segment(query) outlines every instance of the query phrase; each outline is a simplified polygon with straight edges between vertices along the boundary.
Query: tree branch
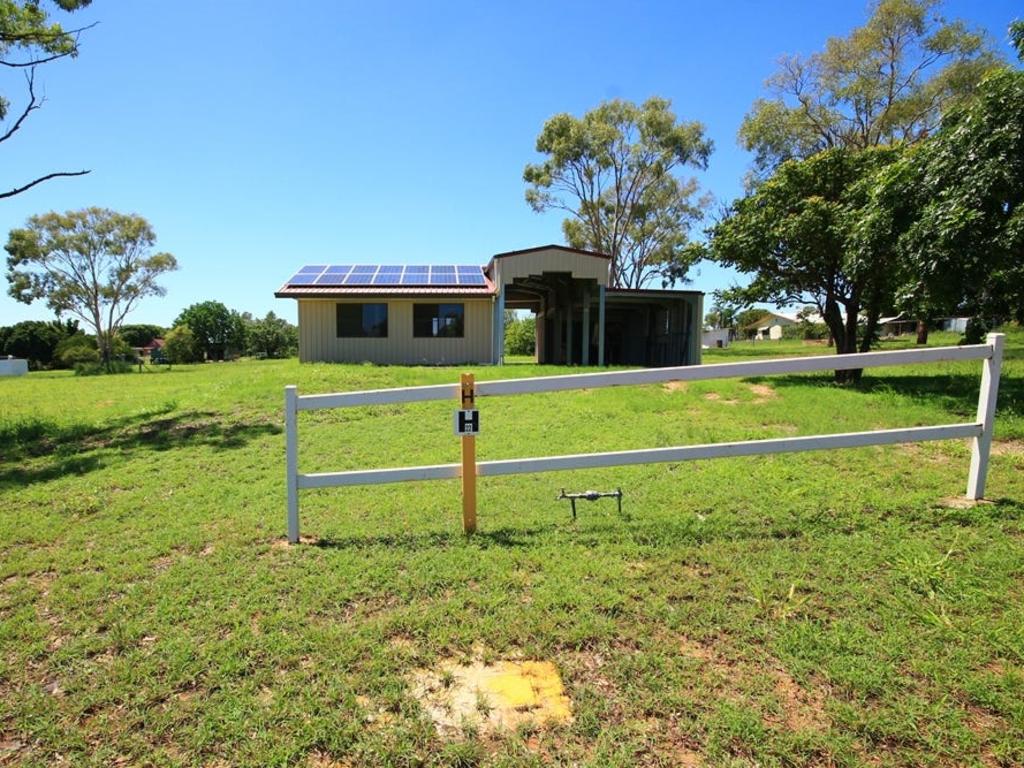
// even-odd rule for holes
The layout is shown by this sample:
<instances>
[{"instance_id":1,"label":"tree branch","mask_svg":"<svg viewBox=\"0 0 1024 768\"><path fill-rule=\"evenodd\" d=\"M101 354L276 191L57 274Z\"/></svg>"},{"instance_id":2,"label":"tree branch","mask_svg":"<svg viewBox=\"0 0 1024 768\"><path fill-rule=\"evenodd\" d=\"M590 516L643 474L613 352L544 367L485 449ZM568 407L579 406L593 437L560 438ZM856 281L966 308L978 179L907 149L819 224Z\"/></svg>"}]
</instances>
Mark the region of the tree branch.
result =
<instances>
[{"instance_id":1,"label":"tree branch","mask_svg":"<svg viewBox=\"0 0 1024 768\"><path fill-rule=\"evenodd\" d=\"M36 179L25 185L0 194L0 199L10 198L48 180L59 177L72 177L85 175L91 172L89 169L75 172L59 172L51 173Z\"/></svg>"}]
</instances>

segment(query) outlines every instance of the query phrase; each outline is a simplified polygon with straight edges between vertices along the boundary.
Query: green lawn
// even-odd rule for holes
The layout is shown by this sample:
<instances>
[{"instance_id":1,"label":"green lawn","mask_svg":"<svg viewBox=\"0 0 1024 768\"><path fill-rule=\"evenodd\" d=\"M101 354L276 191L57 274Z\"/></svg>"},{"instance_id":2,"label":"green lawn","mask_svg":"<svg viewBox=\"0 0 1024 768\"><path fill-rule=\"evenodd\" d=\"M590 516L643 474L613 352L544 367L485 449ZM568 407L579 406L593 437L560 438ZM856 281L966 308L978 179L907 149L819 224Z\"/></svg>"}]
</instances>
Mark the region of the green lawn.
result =
<instances>
[{"instance_id":1,"label":"green lawn","mask_svg":"<svg viewBox=\"0 0 1024 768\"><path fill-rule=\"evenodd\" d=\"M959 442L481 479L478 536L462 536L457 480L302 493L303 545L285 546L283 386L294 383L305 393L457 381L459 370L260 362L213 364L142 374L77 379L59 371L0 381L0 766L332 766L1021 765L1024 752L1024 331L1011 329L988 492L994 503L961 507L970 450ZM838 388L824 374L483 399L479 458L493 459L943 423L974 419L979 363L871 370L858 387ZM440 737L410 693L412 671L480 654L555 662L575 711L571 725L490 736ZM300 467L308 472L457 461L460 446L451 433L452 402L312 412L300 415ZM765 342L712 351L709 362L828 351L799 342ZM619 488L625 493L621 517L612 500L581 504L574 523L558 489ZM518 363L475 371L480 379L565 372Z\"/></svg>"}]
</instances>

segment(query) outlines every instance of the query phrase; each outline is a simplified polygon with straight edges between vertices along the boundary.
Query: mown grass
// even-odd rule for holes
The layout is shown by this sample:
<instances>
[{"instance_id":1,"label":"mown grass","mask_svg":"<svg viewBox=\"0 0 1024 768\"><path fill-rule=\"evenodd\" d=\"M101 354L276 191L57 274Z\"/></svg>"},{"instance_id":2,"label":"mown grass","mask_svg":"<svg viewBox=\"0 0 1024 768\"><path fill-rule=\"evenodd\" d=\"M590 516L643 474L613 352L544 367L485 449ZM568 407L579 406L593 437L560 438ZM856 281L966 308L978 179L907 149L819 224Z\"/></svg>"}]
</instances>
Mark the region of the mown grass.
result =
<instances>
[{"instance_id":1,"label":"mown grass","mask_svg":"<svg viewBox=\"0 0 1024 768\"><path fill-rule=\"evenodd\" d=\"M592 765L1016 765L1024 759L1024 335L1013 328L1006 362L988 495L994 503L964 508L949 503L964 491L969 452L960 442L487 479L480 482L480 534L462 536L457 481L302 493L304 543L285 547L282 388L291 382L307 393L455 381L459 370L247 362L86 379L48 372L0 382L0 764L109 766ZM487 459L952 422L974 418L979 374L977 363L872 370L858 387L837 388L823 375L709 382L483 400L478 456ZM552 659L561 672L576 715L571 725L492 737L440 738L409 693L411 670L479 653ZM456 461L460 450L450 428L450 403L302 413L300 430L302 471ZM738 345L708 354L709 361L824 352L822 347L783 342ZM612 500L582 505L575 524L557 490L620 487L626 493L620 517ZM537 375L565 370L521 364L476 371L478 378Z\"/></svg>"}]
</instances>

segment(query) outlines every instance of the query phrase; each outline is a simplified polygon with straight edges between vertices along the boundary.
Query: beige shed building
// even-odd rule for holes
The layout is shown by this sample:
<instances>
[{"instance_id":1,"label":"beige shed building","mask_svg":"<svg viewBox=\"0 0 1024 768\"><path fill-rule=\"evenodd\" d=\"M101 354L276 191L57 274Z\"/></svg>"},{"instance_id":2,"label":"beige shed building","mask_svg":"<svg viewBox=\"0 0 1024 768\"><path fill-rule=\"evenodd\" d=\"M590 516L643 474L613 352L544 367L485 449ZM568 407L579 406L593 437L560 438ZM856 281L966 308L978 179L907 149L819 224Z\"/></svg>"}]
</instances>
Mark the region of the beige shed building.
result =
<instances>
[{"instance_id":1,"label":"beige shed building","mask_svg":"<svg viewBox=\"0 0 1024 768\"><path fill-rule=\"evenodd\" d=\"M311 265L302 267L274 296L298 300L300 360L412 365L502 364L505 309L529 310L537 316L536 362L550 364L664 366L700 363L703 294L697 291L609 289L610 256L555 244L494 255L485 266L445 265Z\"/></svg>"}]
</instances>

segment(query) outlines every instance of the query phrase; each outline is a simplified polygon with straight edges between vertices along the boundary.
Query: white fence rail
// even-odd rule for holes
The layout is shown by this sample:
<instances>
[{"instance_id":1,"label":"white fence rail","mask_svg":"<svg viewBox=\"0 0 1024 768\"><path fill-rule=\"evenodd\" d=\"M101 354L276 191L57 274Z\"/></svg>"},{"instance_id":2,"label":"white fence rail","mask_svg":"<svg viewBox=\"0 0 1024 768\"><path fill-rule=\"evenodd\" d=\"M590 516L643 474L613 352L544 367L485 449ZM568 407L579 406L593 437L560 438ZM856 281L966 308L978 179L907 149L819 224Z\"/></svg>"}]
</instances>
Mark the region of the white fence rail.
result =
<instances>
[{"instance_id":1,"label":"white fence rail","mask_svg":"<svg viewBox=\"0 0 1024 768\"><path fill-rule=\"evenodd\" d=\"M977 416L975 422L859 432L621 451L476 462L476 475L480 477L769 454L963 438L972 438L972 455L967 488L968 499L983 498L994 420L1004 340L1003 334L990 334L984 344L854 354L817 356L694 366L591 373L479 382L475 392L477 397L500 396L680 381L690 381L880 367L944 361L982 360L983 364ZM342 393L299 396L295 386L285 387L288 508L288 537L293 543L299 540L298 491L304 489L459 478L463 467L458 463L410 467L303 474L298 471L298 411L443 400L455 401L461 394L460 383Z\"/></svg>"}]
</instances>

